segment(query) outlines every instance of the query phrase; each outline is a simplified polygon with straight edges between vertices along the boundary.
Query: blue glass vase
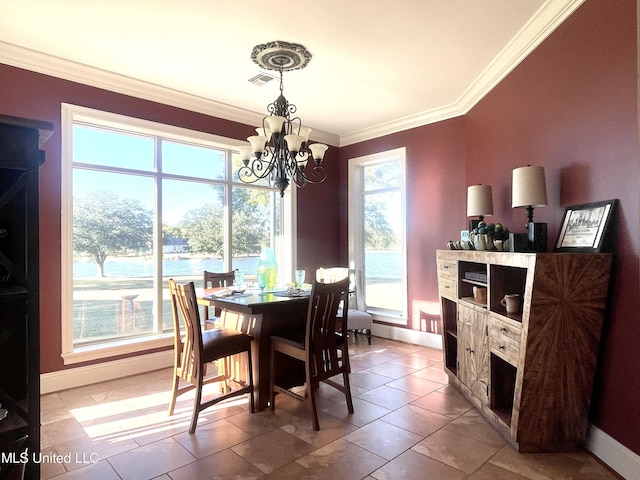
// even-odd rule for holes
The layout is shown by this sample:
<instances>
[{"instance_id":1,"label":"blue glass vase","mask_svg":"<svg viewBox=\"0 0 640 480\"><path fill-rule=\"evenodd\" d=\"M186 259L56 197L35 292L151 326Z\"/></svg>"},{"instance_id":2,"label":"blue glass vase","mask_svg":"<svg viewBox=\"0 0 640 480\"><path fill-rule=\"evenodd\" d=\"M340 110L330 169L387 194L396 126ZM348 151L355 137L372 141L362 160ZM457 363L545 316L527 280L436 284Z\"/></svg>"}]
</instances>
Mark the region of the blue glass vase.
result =
<instances>
[{"instance_id":1,"label":"blue glass vase","mask_svg":"<svg viewBox=\"0 0 640 480\"><path fill-rule=\"evenodd\" d=\"M258 264L257 276L265 276L266 280L265 290L271 290L275 287L278 269L275 254L272 248L262 247L261 255Z\"/></svg>"}]
</instances>

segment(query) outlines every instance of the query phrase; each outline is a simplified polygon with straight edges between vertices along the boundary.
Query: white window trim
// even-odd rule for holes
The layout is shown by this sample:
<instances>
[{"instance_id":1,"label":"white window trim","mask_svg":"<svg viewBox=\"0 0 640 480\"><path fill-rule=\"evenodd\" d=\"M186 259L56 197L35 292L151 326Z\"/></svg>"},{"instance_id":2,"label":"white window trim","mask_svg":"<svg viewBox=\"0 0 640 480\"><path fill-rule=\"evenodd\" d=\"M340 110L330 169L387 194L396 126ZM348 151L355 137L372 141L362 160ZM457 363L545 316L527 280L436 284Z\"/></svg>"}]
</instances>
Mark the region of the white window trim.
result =
<instances>
[{"instance_id":1,"label":"white window trim","mask_svg":"<svg viewBox=\"0 0 640 480\"><path fill-rule=\"evenodd\" d=\"M102 359L109 357L146 351L150 349L169 346L173 343L173 333L167 334L150 335L79 347L73 346L73 252L72 247L73 225L73 164L71 160L73 149L72 126L74 122L82 122L121 129L123 124L130 130L145 134L158 135L188 142L196 141L214 147L228 149L236 149L241 142L240 140L190 130L178 127L64 103L61 108L61 249L61 355L65 365ZM285 194L285 201L282 211L284 252L292 252L290 256L285 256L284 264L279 270L279 282L292 277L296 262L295 257L296 247L295 234L296 230L295 215L296 196L295 188L289 188ZM156 293L161 301L162 290Z\"/></svg>"},{"instance_id":2,"label":"white window trim","mask_svg":"<svg viewBox=\"0 0 640 480\"><path fill-rule=\"evenodd\" d=\"M362 210L362 167L383 163L393 160L399 161L402 166L402 174L400 191L401 197L401 215L404 220L401 236L402 252L401 260L404 274L402 279L403 309L399 314L391 311L381 310L369 307L369 311L376 320L404 326L408 324L407 272L406 238L406 147L391 150L349 159L348 170L348 183L349 187L348 200L348 241L349 263L360 270L364 264L364 251L361 247L363 243L361 232L362 219L359 215Z\"/></svg>"}]
</instances>

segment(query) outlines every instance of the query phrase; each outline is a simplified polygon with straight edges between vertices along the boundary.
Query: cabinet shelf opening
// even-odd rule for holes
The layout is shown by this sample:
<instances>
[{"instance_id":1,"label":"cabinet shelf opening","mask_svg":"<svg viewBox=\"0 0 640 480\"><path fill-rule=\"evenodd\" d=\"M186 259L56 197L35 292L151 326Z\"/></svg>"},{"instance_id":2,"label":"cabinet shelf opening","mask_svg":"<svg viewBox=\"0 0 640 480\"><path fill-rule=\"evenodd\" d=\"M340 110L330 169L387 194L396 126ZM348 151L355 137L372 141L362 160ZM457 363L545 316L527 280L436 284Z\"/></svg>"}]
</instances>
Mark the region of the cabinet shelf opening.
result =
<instances>
[{"instance_id":1,"label":"cabinet shelf opening","mask_svg":"<svg viewBox=\"0 0 640 480\"><path fill-rule=\"evenodd\" d=\"M491 401L490 408L498 417L504 423L509 426L511 425L511 419L513 411L514 398L516 381L517 369L492 353L491 356Z\"/></svg>"}]
</instances>

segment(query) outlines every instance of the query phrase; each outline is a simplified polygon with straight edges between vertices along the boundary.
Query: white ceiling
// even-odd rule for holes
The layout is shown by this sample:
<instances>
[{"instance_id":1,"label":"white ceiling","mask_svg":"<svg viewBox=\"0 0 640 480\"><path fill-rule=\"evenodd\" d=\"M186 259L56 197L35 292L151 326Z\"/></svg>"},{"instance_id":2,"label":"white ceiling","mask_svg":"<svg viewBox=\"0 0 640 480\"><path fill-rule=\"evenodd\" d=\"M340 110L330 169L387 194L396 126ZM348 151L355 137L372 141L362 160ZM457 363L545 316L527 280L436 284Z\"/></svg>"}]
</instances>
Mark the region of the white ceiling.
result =
<instances>
[{"instance_id":1,"label":"white ceiling","mask_svg":"<svg viewBox=\"0 0 640 480\"><path fill-rule=\"evenodd\" d=\"M0 0L0 62L257 126L267 107L278 95L278 80L258 88L247 81L261 70L249 57L255 45L277 40L304 44L314 58L304 70L284 72L284 93L306 125L315 129L311 137L337 146L347 144L464 114L575 10L585 0L300 0L296 2L243 0L112 0L105 2L82 0Z\"/></svg>"}]
</instances>

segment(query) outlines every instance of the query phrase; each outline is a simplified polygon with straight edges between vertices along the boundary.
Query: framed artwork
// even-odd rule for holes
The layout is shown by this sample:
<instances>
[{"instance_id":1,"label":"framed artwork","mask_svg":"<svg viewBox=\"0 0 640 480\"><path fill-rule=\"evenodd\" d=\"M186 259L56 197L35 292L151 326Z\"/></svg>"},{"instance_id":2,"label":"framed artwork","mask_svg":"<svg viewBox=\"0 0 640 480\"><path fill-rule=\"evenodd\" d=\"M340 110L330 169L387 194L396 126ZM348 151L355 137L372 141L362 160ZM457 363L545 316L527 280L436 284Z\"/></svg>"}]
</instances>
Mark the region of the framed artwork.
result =
<instances>
[{"instance_id":1,"label":"framed artwork","mask_svg":"<svg viewBox=\"0 0 640 480\"><path fill-rule=\"evenodd\" d=\"M611 247L611 224L617 200L610 200L567 207L565 211L561 227L554 251L559 252L582 252L597 253L609 251Z\"/></svg>"}]
</instances>

